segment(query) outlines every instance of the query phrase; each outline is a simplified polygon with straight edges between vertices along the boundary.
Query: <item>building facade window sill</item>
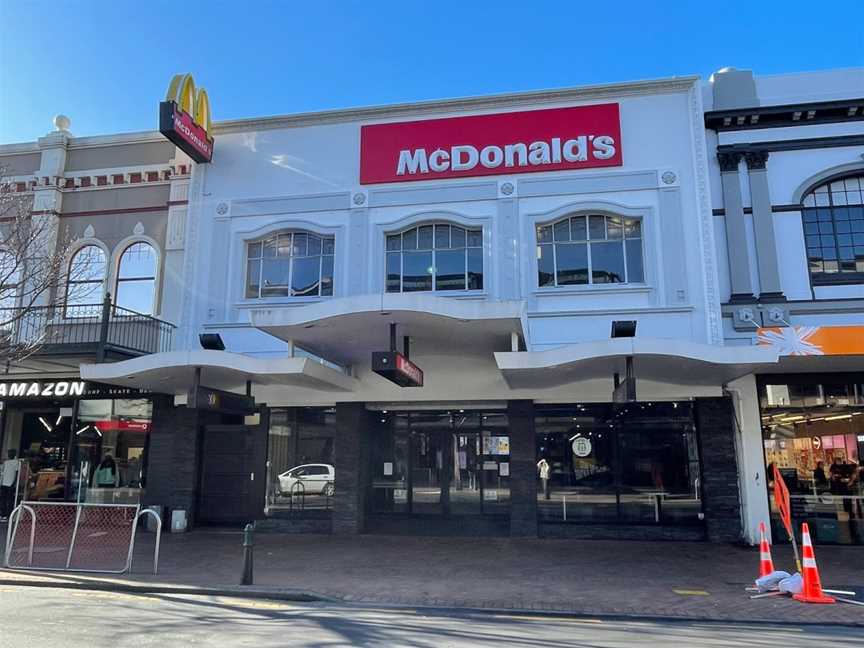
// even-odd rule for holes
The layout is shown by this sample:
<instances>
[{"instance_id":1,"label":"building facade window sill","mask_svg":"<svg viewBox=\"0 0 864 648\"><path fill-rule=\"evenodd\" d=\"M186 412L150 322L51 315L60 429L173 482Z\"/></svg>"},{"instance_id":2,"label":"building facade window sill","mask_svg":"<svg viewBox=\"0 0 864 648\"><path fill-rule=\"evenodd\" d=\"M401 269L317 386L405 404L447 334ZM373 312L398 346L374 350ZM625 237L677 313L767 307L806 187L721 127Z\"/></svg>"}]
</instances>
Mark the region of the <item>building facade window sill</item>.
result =
<instances>
[{"instance_id":1,"label":"building facade window sill","mask_svg":"<svg viewBox=\"0 0 864 648\"><path fill-rule=\"evenodd\" d=\"M652 286L645 284L622 284L600 285L595 284L591 285L566 286L534 289L533 295L540 297L550 297L580 295L609 294L637 294L641 293L645 294L649 293L653 290Z\"/></svg>"},{"instance_id":2,"label":"building facade window sill","mask_svg":"<svg viewBox=\"0 0 864 648\"><path fill-rule=\"evenodd\" d=\"M281 297L283 298L257 299L246 299L235 302L234 307L238 309L248 309L278 307L296 307L309 305L319 303L333 298L331 297Z\"/></svg>"}]
</instances>

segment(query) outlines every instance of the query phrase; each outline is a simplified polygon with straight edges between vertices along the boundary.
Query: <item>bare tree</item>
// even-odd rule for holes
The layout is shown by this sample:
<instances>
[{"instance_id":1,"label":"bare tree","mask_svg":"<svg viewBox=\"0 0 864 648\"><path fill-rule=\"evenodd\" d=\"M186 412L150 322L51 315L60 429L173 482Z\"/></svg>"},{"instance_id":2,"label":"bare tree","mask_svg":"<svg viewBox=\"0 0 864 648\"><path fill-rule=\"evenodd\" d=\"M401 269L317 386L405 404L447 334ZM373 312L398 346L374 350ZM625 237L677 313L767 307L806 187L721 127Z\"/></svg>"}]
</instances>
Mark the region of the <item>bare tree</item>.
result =
<instances>
[{"instance_id":1,"label":"bare tree","mask_svg":"<svg viewBox=\"0 0 864 648\"><path fill-rule=\"evenodd\" d=\"M65 289L69 276L69 256L72 240L61 240L56 214L48 213L35 213L33 194L15 191L16 183L7 178L5 168L0 167L0 370L34 353L39 347L48 342L54 328L48 322L63 314L63 303L67 298ZM77 273L79 269L73 267L72 272Z\"/></svg>"}]
</instances>

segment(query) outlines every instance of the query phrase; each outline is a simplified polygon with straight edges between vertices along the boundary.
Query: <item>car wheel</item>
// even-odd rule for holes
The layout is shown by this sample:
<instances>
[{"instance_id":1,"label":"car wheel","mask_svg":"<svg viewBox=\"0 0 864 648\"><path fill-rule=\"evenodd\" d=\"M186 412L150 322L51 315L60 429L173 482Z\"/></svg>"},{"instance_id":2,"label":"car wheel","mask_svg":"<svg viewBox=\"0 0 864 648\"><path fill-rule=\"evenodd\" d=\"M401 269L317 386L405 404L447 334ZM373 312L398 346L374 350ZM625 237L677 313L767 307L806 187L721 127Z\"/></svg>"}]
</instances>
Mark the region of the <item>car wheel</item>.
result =
<instances>
[{"instance_id":1,"label":"car wheel","mask_svg":"<svg viewBox=\"0 0 864 648\"><path fill-rule=\"evenodd\" d=\"M334 490L334 485L331 483L327 483L324 487L322 491L322 494L327 497L333 497L335 489Z\"/></svg>"}]
</instances>

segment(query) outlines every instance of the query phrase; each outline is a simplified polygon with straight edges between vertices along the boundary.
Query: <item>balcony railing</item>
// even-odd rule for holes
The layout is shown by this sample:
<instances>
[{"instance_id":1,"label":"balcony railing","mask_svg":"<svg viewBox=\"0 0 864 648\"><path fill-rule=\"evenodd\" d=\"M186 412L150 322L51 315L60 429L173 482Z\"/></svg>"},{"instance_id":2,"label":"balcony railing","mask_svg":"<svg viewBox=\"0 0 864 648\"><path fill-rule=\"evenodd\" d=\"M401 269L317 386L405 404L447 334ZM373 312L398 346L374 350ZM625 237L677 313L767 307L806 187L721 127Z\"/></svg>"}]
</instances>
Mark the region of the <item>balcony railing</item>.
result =
<instances>
[{"instance_id":1,"label":"balcony railing","mask_svg":"<svg viewBox=\"0 0 864 648\"><path fill-rule=\"evenodd\" d=\"M89 304L39 306L24 308L0 308L0 347L19 354L60 355L95 354L98 362L110 355L136 356L170 350L175 326L158 318L120 307L112 303L111 296L107 295L103 303Z\"/></svg>"}]
</instances>

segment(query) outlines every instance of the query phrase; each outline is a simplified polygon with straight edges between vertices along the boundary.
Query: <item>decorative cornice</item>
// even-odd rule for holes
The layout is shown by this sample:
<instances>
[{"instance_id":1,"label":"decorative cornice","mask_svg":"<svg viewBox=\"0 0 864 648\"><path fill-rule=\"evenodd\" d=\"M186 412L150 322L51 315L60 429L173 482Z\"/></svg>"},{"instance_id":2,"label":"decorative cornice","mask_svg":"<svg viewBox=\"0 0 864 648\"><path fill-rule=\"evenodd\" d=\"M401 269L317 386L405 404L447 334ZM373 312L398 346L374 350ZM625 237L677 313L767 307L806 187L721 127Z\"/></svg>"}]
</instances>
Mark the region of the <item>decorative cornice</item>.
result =
<instances>
[{"instance_id":1,"label":"decorative cornice","mask_svg":"<svg viewBox=\"0 0 864 648\"><path fill-rule=\"evenodd\" d=\"M851 147L864 145L864 135L841 135L826 137L776 140L730 144L722 144L717 147L718 155L722 153L732 153L745 154L750 151L769 152L805 150L825 148Z\"/></svg>"},{"instance_id":2,"label":"decorative cornice","mask_svg":"<svg viewBox=\"0 0 864 648\"><path fill-rule=\"evenodd\" d=\"M717 131L729 131L746 130L858 121L864 120L864 98L851 98L833 101L811 102L765 106L756 106L706 112L704 118L705 127Z\"/></svg>"},{"instance_id":3,"label":"decorative cornice","mask_svg":"<svg viewBox=\"0 0 864 648\"><path fill-rule=\"evenodd\" d=\"M768 151L746 151L744 155L748 170L764 170L769 156Z\"/></svg>"},{"instance_id":4,"label":"decorative cornice","mask_svg":"<svg viewBox=\"0 0 864 648\"><path fill-rule=\"evenodd\" d=\"M737 172L739 164L743 156L743 153L737 152L718 152L717 156L721 172Z\"/></svg>"},{"instance_id":5,"label":"decorative cornice","mask_svg":"<svg viewBox=\"0 0 864 648\"><path fill-rule=\"evenodd\" d=\"M572 88L428 101L380 106L332 110L257 118L250 118L215 122L213 126L216 135L240 132L361 121L407 118L414 118L448 112L457 112L516 107L571 101L610 100L625 96L669 93L686 91L698 84L699 76L683 76L666 79L607 84Z\"/></svg>"}]
</instances>

